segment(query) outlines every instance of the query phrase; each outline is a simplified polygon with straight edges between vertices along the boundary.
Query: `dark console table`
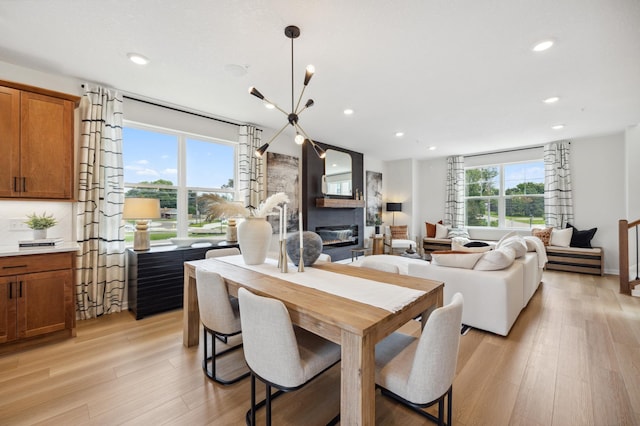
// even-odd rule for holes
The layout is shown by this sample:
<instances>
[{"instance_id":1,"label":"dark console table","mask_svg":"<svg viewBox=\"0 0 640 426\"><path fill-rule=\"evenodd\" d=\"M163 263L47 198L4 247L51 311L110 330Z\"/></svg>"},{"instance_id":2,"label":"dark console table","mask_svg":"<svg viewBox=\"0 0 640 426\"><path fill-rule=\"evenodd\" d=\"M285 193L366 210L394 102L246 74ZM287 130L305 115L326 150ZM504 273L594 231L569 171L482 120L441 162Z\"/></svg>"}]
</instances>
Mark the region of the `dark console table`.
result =
<instances>
[{"instance_id":1,"label":"dark console table","mask_svg":"<svg viewBox=\"0 0 640 426\"><path fill-rule=\"evenodd\" d=\"M218 244L196 243L192 247L180 248L174 245L168 246L156 246L147 251L136 251L127 248L128 268L128 309L133 312L138 321L146 316L183 307L184 261L204 259L206 251L214 249L229 247L238 247L238 243L228 243L224 241Z\"/></svg>"}]
</instances>

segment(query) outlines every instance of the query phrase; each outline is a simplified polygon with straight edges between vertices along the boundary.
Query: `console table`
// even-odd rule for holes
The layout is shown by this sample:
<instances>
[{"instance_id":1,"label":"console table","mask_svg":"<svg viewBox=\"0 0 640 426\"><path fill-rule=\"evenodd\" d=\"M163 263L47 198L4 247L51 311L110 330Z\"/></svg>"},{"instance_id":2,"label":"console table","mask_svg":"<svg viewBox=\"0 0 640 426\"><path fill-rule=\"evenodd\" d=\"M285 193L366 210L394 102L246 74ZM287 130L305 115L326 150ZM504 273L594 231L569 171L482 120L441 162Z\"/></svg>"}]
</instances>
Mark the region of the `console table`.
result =
<instances>
[{"instance_id":1,"label":"console table","mask_svg":"<svg viewBox=\"0 0 640 426\"><path fill-rule=\"evenodd\" d=\"M228 243L224 241L217 244L203 243L196 243L192 247L180 248L174 245L164 246L155 246L146 251L136 251L127 248L128 276L128 309L133 312L138 321L146 316L183 307L183 289L184 261L204 259L206 252L213 249L229 247L239 247L237 243Z\"/></svg>"}]
</instances>

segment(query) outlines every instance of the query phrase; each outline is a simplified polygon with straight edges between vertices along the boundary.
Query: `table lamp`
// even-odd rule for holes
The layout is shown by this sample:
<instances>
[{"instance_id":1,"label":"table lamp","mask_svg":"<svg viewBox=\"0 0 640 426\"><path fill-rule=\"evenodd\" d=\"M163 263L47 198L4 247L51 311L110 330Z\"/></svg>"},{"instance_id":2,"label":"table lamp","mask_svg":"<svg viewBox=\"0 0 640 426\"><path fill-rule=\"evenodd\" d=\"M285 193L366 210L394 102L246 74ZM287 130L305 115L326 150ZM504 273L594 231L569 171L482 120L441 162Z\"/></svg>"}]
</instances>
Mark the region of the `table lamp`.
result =
<instances>
[{"instance_id":1,"label":"table lamp","mask_svg":"<svg viewBox=\"0 0 640 426\"><path fill-rule=\"evenodd\" d=\"M386 203L386 211L389 212L393 212L393 226L395 226L395 212L401 212L402 210L402 203L397 203L394 202L390 203Z\"/></svg>"},{"instance_id":2,"label":"table lamp","mask_svg":"<svg viewBox=\"0 0 640 426\"><path fill-rule=\"evenodd\" d=\"M123 220L136 220L136 230L134 234L134 251L141 251L149 250L150 246L150 233L148 229L148 221L151 219L156 219L160 218L160 204L159 199L149 198L125 198L123 212Z\"/></svg>"}]
</instances>

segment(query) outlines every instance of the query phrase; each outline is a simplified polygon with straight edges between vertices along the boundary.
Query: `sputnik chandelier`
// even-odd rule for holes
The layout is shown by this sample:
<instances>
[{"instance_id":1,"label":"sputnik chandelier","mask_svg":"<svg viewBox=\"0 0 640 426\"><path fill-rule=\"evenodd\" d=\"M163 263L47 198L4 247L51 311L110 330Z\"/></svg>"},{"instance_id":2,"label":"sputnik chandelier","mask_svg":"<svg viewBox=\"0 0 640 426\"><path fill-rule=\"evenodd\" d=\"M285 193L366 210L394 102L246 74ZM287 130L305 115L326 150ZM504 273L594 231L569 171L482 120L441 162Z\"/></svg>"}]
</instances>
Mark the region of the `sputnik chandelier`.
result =
<instances>
[{"instance_id":1,"label":"sputnik chandelier","mask_svg":"<svg viewBox=\"0 0 640 426\"><path fill-rule=\"evenodd\" d=\"M319 158L324 158L326 154L324 150L315 142L306 133L299 123L299 115L305 110L314 104L313 99L308 99L302 108L300 105L305 90L315 71L313 65L307 65L305 75L304 84L297 103L294 108L294 57L293 40L299 37L300 33L300 29L295 26L287 26L284 31L285 35L291 40L291 112L288 113L276 104L268 99L254 87L249 87L249 93L253 95L267 103L272 105L286 116L288 121L268 142L264 144L255 151L256 157L262 157L269 147L272 142L290 125L296 130L295 142L300 145L306 142L310 143Z\"/></svg>"}]
</instances>

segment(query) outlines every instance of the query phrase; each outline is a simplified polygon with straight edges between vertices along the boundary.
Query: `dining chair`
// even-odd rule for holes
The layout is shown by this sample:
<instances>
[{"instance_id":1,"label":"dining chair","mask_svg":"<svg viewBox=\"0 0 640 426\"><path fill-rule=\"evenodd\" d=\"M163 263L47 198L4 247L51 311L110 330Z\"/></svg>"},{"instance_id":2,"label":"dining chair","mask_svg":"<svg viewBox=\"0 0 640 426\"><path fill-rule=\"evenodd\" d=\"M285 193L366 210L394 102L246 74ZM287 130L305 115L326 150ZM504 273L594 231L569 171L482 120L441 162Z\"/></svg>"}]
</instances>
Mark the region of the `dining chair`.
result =
<instances>
[{"instance_id":1,"label":"dining chair","mask_svg":"<svg viewBox=\"0 0 640 426\"><path fill-rule=\"evenodd\" d=\"M214 249L208 250L205 254L205 258L212 258L226 256L237 255L241 254L240 250L238 248L234 247L229 247L231 248L226 248Z\"/></svg>"},{"instance_id":2,"label":"dining chair","mask_svg":"<svg viewBox=\"0 0 640 426\"><path fill-rule=\"evenodd\" d=\"M399 274L399 266L382 262L373 260L364 259L360 265L361 267L370 269L374 269L380 271L394 273Z\"/></svg>"},{"instance_id":3,"label":"dining chair","mask_svg":"<svg viewBox=\"0 0 640 426\"><path fill-rule=\"evenodd\" d=\"M299 327L294 327L284 303L279 300L256 295L241 287L238 292L240 306L245 358L251 372L251 407L247 413L247 424L255 426L256 409L266 405L266 424L271 426L271 401L282 393L296 390L302 387L340 361L341 351L340 346ZM266 398L257 405L255 398L256 377L266 385ZM271 387L279 390L271 396Z\"/></svg>"},{"instance_id":4,"label":"dining chair","mask_svg":"<svg viewBox=\"0 0 640 426\"><path fill-rule=\"evenodd\" d=\"M231 346L229 341L230 337L240 335L241 329L238 299L230 296L223 278L217 273L197 267L196 272L196 282L198 303L201 321L203 325L203 354L202 367L207 377L218 383L225 385L232 384L248 376L250 372L244 372L234 377L224 378L217 374L217 358L243 347L241 342ZM219 352L216 349L216 339L230 347ZM211 356L209 352L209 336L211 336ZM213 251L220 251L228 249L221 249Z\"/></svg>"},{"instance_id":5,"label":"dining chair","mask_svg":"<svg viewBox=\"0 0 640 426\"><path fill-rule=\"evenodd\" d=\"M456 369L460 337L463 297L461 293L456 293L449 304L432 312L419 338L395 332L377 344L375 349L376 359L376 386L381 389L382 394L392 398L439 425L445 425L444 408L444 400L447 399L447 411L446 424L451 425L452 405L452 384ZM438 402L438 418L422 409Z\"/></svg>"}]
</instances>

